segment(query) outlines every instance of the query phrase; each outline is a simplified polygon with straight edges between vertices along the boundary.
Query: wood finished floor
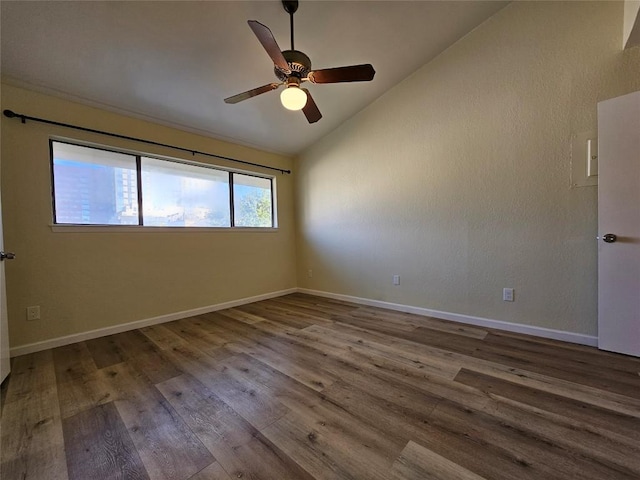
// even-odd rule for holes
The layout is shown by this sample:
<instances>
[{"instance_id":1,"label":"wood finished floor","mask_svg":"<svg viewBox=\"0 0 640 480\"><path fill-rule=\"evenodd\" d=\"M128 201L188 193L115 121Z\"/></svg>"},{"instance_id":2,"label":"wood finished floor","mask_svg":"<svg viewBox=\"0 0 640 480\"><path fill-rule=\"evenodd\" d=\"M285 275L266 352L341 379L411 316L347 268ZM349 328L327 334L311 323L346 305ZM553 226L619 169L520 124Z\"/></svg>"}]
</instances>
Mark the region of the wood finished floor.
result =
<instances>
[{"instance_id":1,"label":"wood finished floor","mask_svg":"<svg viewBox=\"0 0 640 480\"><path fill-rule=\"evenodd\" d=\"M13 358L11 377L2 385L2 480L212 479L324 479L385 480L574 479L599 480L640 478L640 359L601 352L595 349L297 294Z\"/></svg>"}]
</instances>

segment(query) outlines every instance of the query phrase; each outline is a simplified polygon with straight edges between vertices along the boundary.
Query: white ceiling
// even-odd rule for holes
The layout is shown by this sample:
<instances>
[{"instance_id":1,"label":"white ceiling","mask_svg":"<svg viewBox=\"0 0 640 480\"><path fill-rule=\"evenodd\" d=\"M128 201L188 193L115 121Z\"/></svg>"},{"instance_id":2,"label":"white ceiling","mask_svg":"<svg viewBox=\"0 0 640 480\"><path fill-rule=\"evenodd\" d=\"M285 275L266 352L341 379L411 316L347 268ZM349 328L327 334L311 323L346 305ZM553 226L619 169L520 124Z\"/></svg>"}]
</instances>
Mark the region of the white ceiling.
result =
<instances>
[{"instance_id":1,"label":"white ceiling","mask_svg":"<svg viewBox=\"0 0 640 480\"><path fill-rule=\"evenodd\" d=\"M377 72L374 81L366 83L307 85L324 116L317 124L308 124L302 113L286 111L279 103L279 89L234 105L224 104L223 98L275 81L273 64L246 23L251 18L270 27L281 49L289 49L289 18L279 1L130 2L28 2L1 2L1 69L5 81L95 104L210 136L285 154L296 154L338 126L503 7L508 2L486 1L302 1L295 17L295 47L309 55L316 69L371 62Z\"/></svg>"}]
</instances>

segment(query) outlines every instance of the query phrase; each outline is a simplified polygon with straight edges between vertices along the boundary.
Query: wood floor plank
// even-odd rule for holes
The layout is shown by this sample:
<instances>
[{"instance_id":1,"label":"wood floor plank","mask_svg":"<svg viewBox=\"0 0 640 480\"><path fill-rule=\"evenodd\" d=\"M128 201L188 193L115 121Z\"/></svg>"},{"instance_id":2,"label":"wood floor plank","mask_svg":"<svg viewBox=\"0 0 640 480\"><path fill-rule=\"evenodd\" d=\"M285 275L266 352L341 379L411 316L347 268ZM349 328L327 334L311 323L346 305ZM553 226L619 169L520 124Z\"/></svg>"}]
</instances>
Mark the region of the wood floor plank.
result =
<instances>
[{"instance_id":1,"label":"wood floor plank","mask_svg":"<svg viewBox=\"0 0 640 480\"><path fill-rule=\"evenodd\" d=\"M491 336L486 342L496 345L504 345L517 348L524 351L532 351L546 354L554 358L579 362L585 364L603 366L615 370L630 372L636 374L640 373L640 358L599 350L595 347L565 342L557 340L497 330L491 330Z\"/></svg>"},{"instance_id":2,"label":"wood floor plank","mask_svg":"<svg viewBox=\"0 0 640 480\"><path fill-rule=\"evenodd\" d=\"M232 480L232 479L218 462L215 462L210 465L193 476L188 480Z\"/></svg>"},{"instance_id":3,"label":"wood floor plank","mask_svg":"<svg viewBox=\"0 0 640 480\"><path fill-rule=\"evenodd\" d=\"M640 400L630 397L591 386L541 374L506 364L476 359L460 358L461 367L476 372L481 373L546 392L552 393L634 417L640 419Z\"/></svg>"},{"instance_id":4,"label":"wood floor plank","mask_svg":"<svg viewBox=\"0 0 640 480\"><path fill-rule=\"evenodd\" d=\"M335 315L333 319L342 323L356 326L362 328L370 329L374 331L378 331L392 335L403 332L412 332L417 326L405 320L398 320L398 318L390 315L382 318L378 318L374 315L357 310L348 314L343 314Z\"/></svg>"},{"instance_id":5,"label":"wood floor plank","mask_svg":"<svg viewBox=\"0 0 640 480\"><path fill-rule=\"evenodd\" d=\"M145 375L126 363L122 363L103 369L101 373L112 391L112 396L115 400L115 405L122 419L150 477L155 479L184 480L208 466L214 459L200 441Z\"/></svg>"},{"instance_id":6,"label":"wood floor plank","mask_svg":"<svg viewBox=\"0 0 640 480\"><path fill-rule=\"evenodd\" d=\"M640 418L630 416L597 406L588 404L577 400L512 382L466 369L461 369L454 381L477 388L486 393L536 407L597 428L607 430L626 436L640 444Z\"/></svg>"},{"instance_id":7,"label":"wood floor plank","mask_svg":"<svg viewBox=\"0 0 640 480\"><path fill-rule=\"evenodd\" d=\"M352 446L349 441L336 442L330 436L326 437L311 426L305 425L294 412L270 426L262 433L304 467L315 479L328 480L356 480L364 478L372 480L382 480L386 478L374 466L368 463L369 456ZM385 464L381 468L388 468Z\"/></svg>"},{"instance_id":8,"label":"wood floor plank","mask_svg":"<svg viewBox=\"0 0 640 480\"><path fill-rule=\"evenodd\" d=\"M473 352L473 357L509 365L550 377L557 378L575 383L584 385L615 393L640 399L640 376L635 372L617 371L611 368L602 367L595 365L587 365L566 359L561 362L558 358L552 357L547 352L532 352L510 345L496 345L491 343L492 334Z\"/></svg>"},{"instance_id":9,"label":"wood floor plank","mask_svg":"<svg viewBox=\"0 0 640 480\"><path fill-rule=\"evenodd\" d=\"M316 479L357 479L380 480L385 479L393 461L402 447L368 426L360 423L354 419L338 413L338 408L325 402L322 406L304 411L293 411L281 419L264 429L262 433L297 462Z\"/></svg>"},{"instance_id":10,"label":"wood floor plank","mask_svg":"<svg viewBox=\"0 0 640 480\"><path fill-rule=\"evenodd\" d=\"M305 300L300 300L292 296L287 296L285 297L280 297L269 300L274 304L283 306L288 310L292 312L304 314L314 319L316 323L323 322L330 322L334 316L345 312L340 309L335 309L330 307L324 307L315 302L309 302Z\"/></svg>"},{"instance_id":11,"label":"wood floor plank","mask_svg":"<svg viewBox=\"0 0 640 480\"><path fill-rule=\"evenodd\" d=\"M310 324L331 324L332 320L327 318L325 314L317 315L301 308L293 308L289 305L283 305L277 298L257 304L247 305L244 307L252 308L259 312L262 317L267 318L272 315L283 322L292 321L291 326L297 326L302 329Z\"/></svg>"},{"instance_id":12,"label":"wood floor plank","mask_svg":"<svg viewBox=\"0 0 640 480\"><path fill-rule=\"evenodd\" d=\"M227 471L234 478L251 478L269 480L315 480L313 476L289 456L277 445L260 432L252 440L236 449L233 456L233 460L238 462ZM245 473L250 471L261 472L257 475L251 476Z\"/></svg>"},{"instance_id":13,"label":"wood floor plank","mask_svg":"<svg viewBox=\"0 0 640 480\"><path fill-rule=\"evenodd\" d=\"M484 478L435 453L428 449L421 446L414 442L410 441L403 451L398 459L394 463L390 472L390 480L485 480Z\"/></svg>"},{"instance_id":14,"label":"wood floor plank","mask_svg":"<svg viewBox=\"0 0 640 480\"><path fill-rule=\"evenodd\" d=\"M441 450L443 446L439 441L425 442L424 438L418 440L420 444L478 474L490 478L534 478L557 479L576 478L598 480L605 478L627 479L638 478L627 472L604 465L596 459L590 458L564 446L557 437L551 441L531 424L524 427L521 421L515 421L495 410L483 411L469 408L445 398L436 407L429 418L428 425L434 428L472 441L475 446L468 445L462 452L456 450ZM468 456L473 455L478 458L489 456L495 458L498 451L512 459L513 464L518 470L507 473L503 468L496 472L487 471L488 466L475 464Z\"/></svg>"},{"instance_id":15,"label":"wood floor plank","mask_svg":"<svg viewBox=\"0 0 640 480\"><path fill-rule=\"evenodd\" d=\"M393 460L393 452L398 453L407 441L392 441L380 432L366 425L360 425L354 417L346 415L343 407L333 403L330 399L264 364L248 356L238 355L225 361L226 365L257 382L261 382L271 390L276 398L290 409L291 413L262 430L265 435L317 478L334 478L321 475L318 470L329 465L334 473L341 472L337 478L380 478L361 465L372 461L370 457L375 454L375 460L366 468L385 466L388 470ZM305 453L305 460L301 461L292 453L298 451L299 446ZM290 430L292 423L301 422L303 418L306 423L301 427ZM355 460L350 457L364 455L363 459ZM345 452L350 452L347 459Z\"/></svg>"},{"instance_id":16,"label":"wood floor plank","mask_svg":"<svg viewBox=\"0 0 640 480\"><path fill-rule=\"evenodd\" d=\"M523 479L552 478L562 478L549 476L544 466L524 460L520 453L511 451L506 444L497 443L478 438L476 431L459 428L451 429L452 422L442 422L439 415L433 413L444 399L421 411L418 405L395 403L387 401L381 402L364 391L348 385L335 384L324 392L327 398L338 404L362 422L382 431L385 436L404 445L411 439L428 446L443 456L450 456L468 469L481 472L489 478L504 479L518 478ZM467 412L474 410L467 406L463 407L455 403L453 404ZM535 442L527 438L529 448L535 449ZM494 427L499 421L488 421L486 425ZM492 461L486 466L482 459L490 457Z\"/></svg>"},{"instance_id":17,"label":"wood floor plank","mask_svg":"<svg viewBox=\"0 0 640 480\"><path fill-rule=\"evenodd\" d=\"M312 408L320 403L321 397L317 391L297 381L266 364L246 354L239 354L224 361L224 371L229 372L238 377L243 377L255 384L261 385L267 389L269 394L288 409Z\"/></svg>"},{"instance_id":18,"label":"wood floor plank","mask_svg":"<svg viewBox=\"0 0 640 480\"><path fill-rule=\"evenodd\" d=\"M252 304L248 304L237 308L244 312L248 312L274 322L289 326L290 327L299 329L307 327L316 323L330 323L330 320L300 312L283 309L285 311L268 306Z\"/></svg>"},{"instance_id":19,"label":"wood floor plank","mask_svg":"<svg viewBox=\"0 0 640 480\"><path fill-rule=\"evenodd\" d=\"M250 324L254 324L258 322L262 322L264 319L263 317L246 312L239 309L233 308L229 308L231 309L226 309L221 312L220 313L226 316L242 322Z\"/></svg>"},{"instance_id":20,"label":"wood floor plank","mask_svg":"<svg viewBox=\"0 0 640 480\"><path fill-rule=\"evenodd\" d=\"M489 395L475 388L464 385L444 376L428 372L418 366L414 366L408 363L373 355L368 352L353 351L350 355L344 357L362 367L362 376L368 379L372 376L377 378L382 382L386 382L390 385L405 384L428 395L443 398L453 398L459 403L470 408L482 409L491 401ZM364 359L360 363L358 359Z\"/></svg>"},{"instance_id":21,"label":"wood floor plank","mask_svg":"<svg viewBox=\"0 0 640 480\"><path fill-rule=\"evenodd\" d=\"M483 340L453 333L436 330L424 327L418 327L411 332L400 335L398 337L418 343L431 346L442 349L467 355L473 354L479 346L483 345Z\"/></svg>"},{"instance_id":22,"label":"wood floor plank","mask_svg":"<svg viewBox=\"0 0 640 480\"><path fill-rule=\"evenodd\" d=\"M324 393L319 393L300 384L289 377L250 357L238 355L224 362L258 382L264 383L280 401L289 407L296 415L289 415L268 427L263 432L275 443L297 459L296 451L303 455L304 461L296 460L317 478L379 478L377 473L372 473L368 468L381 472L381 465L389 468L393 458L384 458L386 454L380 452L399 452L407 440L393 438L371 426L359 423L355 417L345 416L346 405L338 402ZM381 393L385 387L382 383L375 391L385 398L394 398L398 403L405 406L411 404L418 410L427 405L427 397L423 395L413 398L407 390L394 391L393 386L386 386L386 393ZM360 461L352 458L364 445L370 449L365 458L369 457L372 449L378 460L365 468ZM299 422L302 417L308 421L302 429L292 429L291 423ZM375 445L385 444L379 452L375 452ZM352 453L349 458L344 458L345 450ZM372 383L368 382L365 388L373 388Z\"/></svg>"},{"instance_id":23,"label":"wood floor plank","mask_svg":"<svg viewBox=\"0 0 640 480\"><path fill-rule=\"evenodd\" d=\"M431 317L400 312L374 307L366 306L362 306L349 314L354 316L374 319L383 322L391 320L399 320L416 328L423 327L444 332L465 336L478 339L484 339L488 333L488 329L439 319Z\"/></svg>"},{"instance_id":24,"label":"wood floor plank","mask_svg":"<svg viewBox=\"0 0 640 480\"><path fill-rule=\"evenodd\" d=\"M185 374L166 381L157 385L158 389L181 416L212 454L217 458L220 450L224 448L233 449L251 440L259 431L245 420L230 406L217 396L202 383L190 375Z\"/></svg>"},{"instance_id":25,"label":"wood floor plank","mask_svg":"<svg viewBox=\"0 0 640 480\"><path fill-rule=\"evenodd\" d=\"M300 332L319 342L329 342L333 341L335 346L341 348L341 354L347 353L351 351L365 351L394 360L402 361L416 364L433 373L452 379L457 373L460 367L452 353L436 348L431 348L401 339L395 339L379 332L372 332L339 323L331 327L311 326Z\"/></svg>"},{"instance_id":26,"label":"wood floor plank","mask_svg":"<svg viewBox=\"0 0 640 480\"><path fill-rule=\"evenodd\" d=\"M590 386L530 371L510 365L506 356L502 359L502 363L457 353L426 345L418 345L403 339L395 340L388 336L381 338L378 333L362 331L361 338L354 340L352 332L345 332L345 327L338 323L330 328L315 326L307 328L300 332L310 333L317 339L336 337L337 341L342 340L354 347L359 348L363 347L396 360L400 357L420 361L435 368L439 365L450 368L466 368L473 371L490 375L520 384L588 403L636 417L640 417L640 403L638 399Z\"/></svg>"},{"instance_id":27,"label":"wood floor plank","mask_svg":"<svg viewBox=\"0 0 640 480\"><path fill-rule=\"evenodd\" d=\"M286 325L279 323L274 322L264 318L261 322L258 322L252 325L262 331L268 334L281 337L286 335L290 333L298 331L299 329Z\"/></svg>"},{"instance_id":28,"label":"wood floor plank","mask_svg":"<svg viewBox=\"0 0 640 480\"><path fill-rule=\"evenodd\" d=\"M129 435L113 403L107 403L81 412L63 421L63 427L68 470L70 480L84 480L94 478L108 480L138 480L149 479L147 472Z\"/></svg>"},{"instance_id":29,"label":"wood floor plank","mask_svg":"<svg viewBox=\"0 0 640 480\"><path fill-rule=\"evenodd\" d=\"M348 412L353 416L379 430L388 438L397 441L399 445L405 445L416 432L422 424L426 423L432 411L440 401L439 397L426 395L420 392L413 396L407 395L406 390L394 391L390 390L389 394L385 394L379 390L373 393L369 389L357 387L352 384L340 381L334 384L323 392L323 397Z\"/></svg>"},{"instance_id":30,"label":"wood floor plank","mask_svg":"<svg viewBox=\"0 0 640 480\"><path fill-rule=\"evenodd\" d=\"M163 383L157 386L165 397L176 409L224 469L234 477L240 478L281 479L310 479L312 478L293 461L261 435L258 430L245 420L206 387L192 377L180 376Z\"/></svg>"},{"instance_id":31,"label":"wood floor plank","mask_svg":"<svg viewBox=\"0 0 640 480\"><path fill-rule=\"evenodd\" d=\"M424 414L434 408L441 398L439 395L417 387L409 382L404 382L390 376L385 375L374 369L355 362L339 364L341 379L321 392L324 397L336 400L336 395L339 391L341 400L337 402L344 408L361 392L366 392L368 401L377 406L382 405L384 409L397 409L407 418L415 418L418 423ZM355 408L366 409L365 405L357 404Z\"/></svg>"},{"instance_id":32,"label":"wood floor plank","mask_svg":"<svg viewBox=\"0 0 640 480\"><path fill-rule=\"evenodd\" d=\"M295 362L286 361L287 355L296 351L289 348L287 352L279 352L275 349L266 347L262 345L257 345L252 347L242 349L242 352L247 354L273 367L294 379L307 386L316 390L321 391L335 381L336 377L327 372L317 368L317 363L314 363L309 357L305 357L305 352L300 352Z\"/></svg>"},{"instance_id":33,"label":"wood floor plank","mask_svg":"<svg viewBox=\"0 0 640 480\"><path fill-rule=\"evenodd\" d=\"M522 430L526 430L542 439L545 438L549 441L555 441L560 445L585 454L612 468L614 471L635 472L639 469L640 451L637 441L622 435L614 428L609 430L597 428L598 422L594 423L588 419L601 411L606 414L599 420L600 424L606 423L606 419L618 417L620 425L624 425L623 431L631 432L635 418L625 417L628 421L626 426L623 417L617 414L584 404L576 406L582 410L577 420L572 420L572 416L564 416L554 412L545 413L535 406L536 395L530 398L532 404L528 408L521 404L514 408L515 402L494 402L495 398L503 398L488 391L475 391L469 388L461 389L455 383L439 377L430 377L428 381L422 383L419 387L434 395L453 400L465 407L488 412L502 422L509 423ZM412 377L384 368L377 368L375 374L401 381L406 377L410 382ZM379 418L381 414L369 413L370 417ZM323 393L330 395L335 385ZM361 400L358 404L366 404L366 400ZM637 437L637 431L630 434Z\"/></svg>"},{"instance_id":34,"label":"wood floor plank","mask_svg":"<svg viewBox=\"0 0 640 480\"><path fill-rule=\"evenodd\" d=\"M2 431L0 437L0 470L3 480L64 480L68 478L64 447L64 441L58 401L52 350L45 351L14 358L12 366L2 421Z\"/></svg>"},{"instance_id":35,"label":"wood floor plank","mask_svg":"<svg viewBox=\"0 0 640 480\"><path fill-rule=\"evenodd\" d=\"M209 322L202 316L198 317L194 317L164 324L165 327L184 340L188 345L193 346L205 352L211 349L223 346L229 339L222 338L217 332L213 333L208 327Z\"/></svg>"},{"instance_id":36,"label":"wood floor plank","mask_svg":"<svg viewBox=\"0 0 640 480\"><path fill-rule=\"evenodd\" d=\"M10 376L6 378L7 386L6 404L17 402L22 402L37 398L40 392L44 391L47 392L55 386L55 370L53 362L53 351L45 351L16 357L12 359Z\"/></svg>"},{"instance_id":37,"label":"wood floor plank","mask_svg":"<svg viewBox=\"0 0 640 480\"><path fill-rule=\"evenodd\" d=\"M175 333L165 325L155 325L139 329L142 333L161 349L169 349L175 346L180 346L189 343L185 339Z\"/></svg>"},{"instance_id":38,"label":"wood floor plank","mask_svg":"<svg viewBox=\"0 0 640 480\"><path fill-rule=\"evenodd\" d=\"M109 392L99 380L97 367L85 342L81 342L61 347L53 349L53 357L56 375L58 397L62 418L66 418L85 410L112 401Z\"/></svg>"},{"instance_id":39,"label":"wood floor plank","mask_svg":"<svg viewBox=\"0 0 640 480\"><path fill-rule=\"evenodd\" d=\"M310 295L302 293L296 293L286 296L269 299L272 301L283 302L326 313L333 315L352 312L358 310L361 306L350 302L346 302L329 298Z\"/></svg>"},{"instance_id":40,"label":"wood floor plank","mask_svg":"<svg viewBox=\"0 0 640 480\"><path fill-rule=\"evenodd\" d=\"M144 335L138 330L130 331L89 340L86 343L98 369L121 363L137 355L151 353L157 350L157 347Z\"/></svg>"},{"instance_id":41,"label":"wood floor plank","mask_svg":"<svg viewBox=\"0 0 640 480\"><path fill-rule=\"evenodd\" d=\"M574 457L580 471L587 469L601 472L602 477L627 478L640 478L640 444L616 432L595 428L590 424L575 421L563 416L534 407L506 399L502 399L491 403L483 410L503 423L536 436L549 444L554 444L570 452L570 456Z\"/></svg>"},{"instance_id":42,"label":"wood floor plank","mask_svg":"<svg viewBox=\"0 0 640 480\"><path fill-rule=\"evenodd\" d=\"M280 418L288 412L287 408L271 396L265 388L231 372L222 369L220 362L196 350L184 347L179 349L175 348L167 354L172 361L184 371L196 378L256 428L260 429Z\"/></svg>"},{"instance_id":43,"label":"wood floor plank","mask_svg":"<svg viewBox=\"0 0 640 480\"><path fill-rule=\"evenodd\" d=\"M154 352L135 356L126 362L145 374L153 384L159 383L184 373L168 358L166 352L158 351Z\"/></svg>"},{"instance_id":44,"label":"wood floor plank","mask_svg":"<svg viewBox=\"0 0 640 480\"><path fill-rule=\"evenodd\" d=\"M268 334L256 326L258 324L250 325L240 324L234 320L219 318L217 323L221 326L251 339L253 344L244 345L236 350L250 355L279 370L300 382L316 390L321 390L335 381L337 377L319 368L318 361L322 360L320 353L303 345L294 342L290 339ZM290 361L295 357L295 362Z\"/></svg>"}]
</instances>

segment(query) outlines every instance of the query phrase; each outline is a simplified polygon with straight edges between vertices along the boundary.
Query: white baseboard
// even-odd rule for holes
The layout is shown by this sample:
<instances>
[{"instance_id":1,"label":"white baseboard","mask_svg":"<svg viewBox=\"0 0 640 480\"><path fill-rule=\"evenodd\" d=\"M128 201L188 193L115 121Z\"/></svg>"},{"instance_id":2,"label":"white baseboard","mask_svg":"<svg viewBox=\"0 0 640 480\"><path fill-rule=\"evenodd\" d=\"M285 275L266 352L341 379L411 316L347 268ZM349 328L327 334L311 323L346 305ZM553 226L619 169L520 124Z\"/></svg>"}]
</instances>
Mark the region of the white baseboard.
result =
<instances>
[{"instance_id":1,"label":"white baseboard","mask_svg":"<svg viewBox=\"0 0 640 480\"><path fill-rule=\"evenodd\" d=\"M10 356L13 357L71 344L74 343L154 325L225 309L289 294L297 292L298 288L290 288L292 289L283 290L208 306L173 313L93 330L33 343L10 348Z\"/></svg>"},{"instance_id":2,"label":"white baseboard","mask_svg":"<svg viewBox=\"0 0 640 480\"><path fill-rule=\"evenodd\" d=\"M300 288L293 288L208 306L173 313L79 333L10 348L10 356L13 357L114 334L212 312L285 295L297 292L372 306L478 326L525 334L590 346L597 346L597 337L570 332L508 322L411 306L322 291Z\"/></svg>"},{"instance_id":3,"label":"white baseboard","mask_svg":"<svg viewBox=\"0 0 640 480\"><path fill-rule=\"evenodd\" d=\"M447 312L369 299L328 292L302 288L298 288L297 292L370 306L371 306L442 319L467 324L513 332L590 346L597 346L598 338L593 336L535 326L519 324L485 318Z\"/></svg>"}]
</instances>

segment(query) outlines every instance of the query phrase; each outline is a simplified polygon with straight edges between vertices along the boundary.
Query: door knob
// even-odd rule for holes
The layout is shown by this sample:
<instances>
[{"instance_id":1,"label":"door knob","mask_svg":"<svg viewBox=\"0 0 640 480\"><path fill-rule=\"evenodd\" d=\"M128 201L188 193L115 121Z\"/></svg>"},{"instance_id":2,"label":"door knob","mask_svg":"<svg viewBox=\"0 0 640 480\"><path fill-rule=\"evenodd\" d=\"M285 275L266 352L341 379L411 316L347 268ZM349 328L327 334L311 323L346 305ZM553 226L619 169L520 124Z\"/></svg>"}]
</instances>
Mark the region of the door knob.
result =
<instances>
[{"instance_id":1,"label":"door knob","mask_svg":"<svg viewBox=\"0 0 640 480\"><path fill-rule=\"evenodd\" d=\"M2 261L6 259L9 260L15 259L16 255L14 253L10 252L1 252L0 250L0 261Z\"/></svg>"},{"instance_id":2,"label":"door knob","mask_svg":"<svg viewBox=\"0 0 640 480\"><path fill-rule=\"evenodd\" d=\"M614 234L612 234L608 233L610 234L605 234L603 237L603 241L607 243L612 243L616 242L617 238L618 237Z\"/></svg>"}]
</instances>

